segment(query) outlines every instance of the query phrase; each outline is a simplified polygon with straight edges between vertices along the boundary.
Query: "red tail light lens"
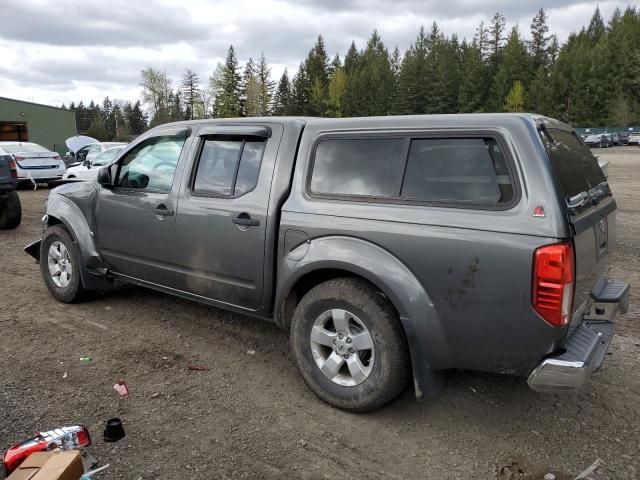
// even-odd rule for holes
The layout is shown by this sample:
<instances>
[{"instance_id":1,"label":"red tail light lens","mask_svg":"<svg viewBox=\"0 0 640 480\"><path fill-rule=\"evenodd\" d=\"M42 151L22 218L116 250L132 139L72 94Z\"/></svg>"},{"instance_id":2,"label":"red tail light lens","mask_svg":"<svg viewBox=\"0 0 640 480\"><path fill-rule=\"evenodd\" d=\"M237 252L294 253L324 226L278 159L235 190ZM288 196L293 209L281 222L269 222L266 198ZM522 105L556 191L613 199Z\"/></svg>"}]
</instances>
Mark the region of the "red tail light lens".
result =
<instances>
[{"instance_id":1,"label":"red tail light lens","mask_svg":"<svg viewBox=\"0 0 640 480\"><path fill-rule=\"evenodd\" d=\"M554 326L566 326L570 320L572 309L575 274L574 255L572 243L561 243L540 247L534 253L532 302L534 309L545 321Z\"/></svg>"},{"instance_id":2,"label":"red tail light lens","mask_svg":"<svg viewBox=\"0 0 640 480\"><path fill-rule=\"evenodd\" d=\"M12 159L8 161L8 165L10 170L11 176L12 178L17 179L18 176L17 171L17 166L15 160Z\"/></svg>"},{"instance_id":3,"label":"red tail light lens","mask_svg":"<svg viewBox=\"0 0 640 480\"><path fill-rule=\"evenodd\" d=\"M19 162L20 161L24 160L27 158L23 156L18 156L14 155L14 159Z\"/></svg>"}]
</instances>

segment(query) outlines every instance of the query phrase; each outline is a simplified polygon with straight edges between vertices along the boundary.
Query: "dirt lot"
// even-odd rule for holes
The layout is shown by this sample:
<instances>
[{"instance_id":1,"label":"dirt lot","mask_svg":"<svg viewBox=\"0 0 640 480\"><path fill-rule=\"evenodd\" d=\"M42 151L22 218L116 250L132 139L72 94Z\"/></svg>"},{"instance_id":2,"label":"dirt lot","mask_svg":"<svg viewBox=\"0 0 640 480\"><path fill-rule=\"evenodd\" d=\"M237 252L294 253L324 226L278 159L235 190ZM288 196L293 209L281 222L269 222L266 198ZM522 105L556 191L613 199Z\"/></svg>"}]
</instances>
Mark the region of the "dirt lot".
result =
<instances>
[{"instance_id":1,"label":"dirt lot","mask_svg":"<svg viewBox=\"0 0 640 480\"><path fill-rule=\"evenodd\" d=\"M597 151L610 160L610 180L618 202L618 250L612 257L612 274L635 284L630 312L619 319L619 330L602 371L595 375L588 393L564 396L541 395L529 390L522 379L464 372L447 373L445 389L437 399L417 403L409 391L381 411L365 415L346 414L321 403L304 385L293 364L286 334L270 324L131 286L83 304L68 306L49 298L36 264L20 250L28 241L38 237L46 190L22 191L24 222L16 231L0 233L0 371L4 372L0 397L0 450L38 430L69 424L85 424L93 434L92 454L111 468L99 478L151 479L160 478L416 478L442 479L495 478L499 469L515 462L535 479L550 471L562 478L572 478L600 457L605 463L592 478L640 478L640 304L637 293L640 286L640 148ZM105 420L115 416L122 418L128 436L118 444L105 444L101 438ZM111 385L125 379L133 392L129 399L119 399ZM187 371L189 362L207 366L210 371ZM85 365L78 358L87 356L93 360Z\"/></svg>"}]
</instances>

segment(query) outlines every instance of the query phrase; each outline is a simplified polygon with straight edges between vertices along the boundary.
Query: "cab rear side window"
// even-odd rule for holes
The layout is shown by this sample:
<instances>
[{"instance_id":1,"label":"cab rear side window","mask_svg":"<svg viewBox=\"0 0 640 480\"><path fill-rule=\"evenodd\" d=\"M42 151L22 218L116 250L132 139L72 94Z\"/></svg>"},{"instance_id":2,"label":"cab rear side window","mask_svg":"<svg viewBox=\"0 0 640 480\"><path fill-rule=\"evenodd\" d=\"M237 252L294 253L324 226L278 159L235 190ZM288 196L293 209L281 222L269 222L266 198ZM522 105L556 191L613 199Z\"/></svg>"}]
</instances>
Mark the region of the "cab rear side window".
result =
<instances>
[{"instance_id":1,"label":"cab rear side window","mask_svg":"<svg viewBox=\"0 0 640 480\"><path fill-rule=\"evenodd\" d=\"M309 186L311 195L367 197L389 202L429 203L476 208L506 208L516 200L516 191L508 162L495 138L475 136L450 138L361 138L353 139L341 138L322 140L317 144Z\"/></svg>"},{"instance_id":2,"label":"cab rear side window","mask_svg":"<svg viewBox=\"0 0 640 480\"><path fill-rule=\"evenodd\" d=\"M265 143L264 139L235 137L210 137L203 140L192 186L192 194L198 196L239 197L254 189L257 183Z\"/></svg>"}]
</instances>

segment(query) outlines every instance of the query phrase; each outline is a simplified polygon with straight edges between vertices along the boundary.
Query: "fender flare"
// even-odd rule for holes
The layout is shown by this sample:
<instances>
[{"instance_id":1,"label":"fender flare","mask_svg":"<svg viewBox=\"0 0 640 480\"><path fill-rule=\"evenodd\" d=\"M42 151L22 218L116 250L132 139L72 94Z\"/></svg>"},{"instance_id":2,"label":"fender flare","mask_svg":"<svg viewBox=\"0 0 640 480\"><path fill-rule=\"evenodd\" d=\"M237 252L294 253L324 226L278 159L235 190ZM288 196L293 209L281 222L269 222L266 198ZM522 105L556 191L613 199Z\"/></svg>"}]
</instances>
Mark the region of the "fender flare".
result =
<instances>
[{"instance_id":1,"label":"fender flare","mask_svg":"<svg viewBox=\"0 0 640 480\"><path fill-rule=\"evenodd\" d=\"M435 395L441 386L441 378L434 374L433 366L443 362L449 355L448 343L440 318L428 293L410 269L399 259L386 250L375 244L361 239L343 236L325 236L301 244L285 255L281 263L278 278L285 280L278 286L276 297L276 312L283 312L280 307L299 280L312 272L324 269L337 269L346 271L363 278L371 283L384 293L398 312L407 340L412 362L417 397L421 399L425 395ZM276 318L276 322L282 325L286 324L286 320Z\"/></svg>"},{"instance_id":2,"label":"fender flare","mask_svg":"<svg viewBox=\"0 0 640 480\"><path fill-rule=\"evenodd\" d=\"M48 218L46 226L52 225L51 219L55 219L61 223L65 227L80 250L82 264L80 269L83 285L88 289L105 289L111 286L110 282L107 282L103 274L97 269L103 269L103 264L95 244L92 231L83 213L77 205L62 195L51 195L48 202L46 212Z\"/></svg>"}]
</instances>

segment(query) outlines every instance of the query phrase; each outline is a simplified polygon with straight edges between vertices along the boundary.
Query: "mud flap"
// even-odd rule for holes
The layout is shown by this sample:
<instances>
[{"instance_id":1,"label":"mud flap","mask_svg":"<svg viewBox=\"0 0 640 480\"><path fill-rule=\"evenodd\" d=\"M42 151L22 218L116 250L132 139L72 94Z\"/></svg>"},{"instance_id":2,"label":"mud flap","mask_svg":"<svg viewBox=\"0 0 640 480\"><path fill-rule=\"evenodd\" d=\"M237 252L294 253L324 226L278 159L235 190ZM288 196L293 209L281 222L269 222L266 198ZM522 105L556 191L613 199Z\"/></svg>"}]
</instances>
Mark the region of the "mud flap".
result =
<instances>
[{"instance_id":1,"label":"mud flap","mask_svg":"<svg viewBox=\"0 0 640 480\"><path fill-rule=\"evenodd\" d=\"M40 239L30 243L24 247L24 251L31 256L39 263L40 261L40 249L42 240Z\"/></svg>"}]
</instances>

